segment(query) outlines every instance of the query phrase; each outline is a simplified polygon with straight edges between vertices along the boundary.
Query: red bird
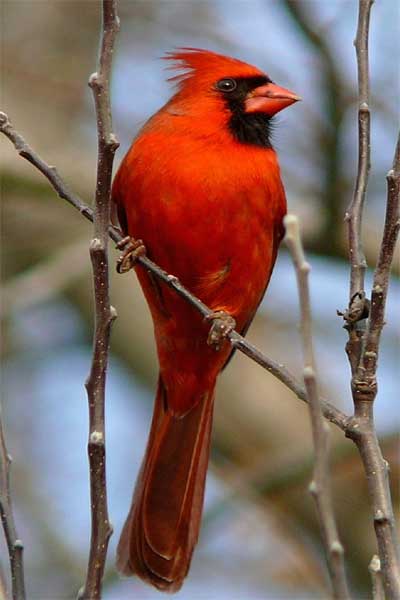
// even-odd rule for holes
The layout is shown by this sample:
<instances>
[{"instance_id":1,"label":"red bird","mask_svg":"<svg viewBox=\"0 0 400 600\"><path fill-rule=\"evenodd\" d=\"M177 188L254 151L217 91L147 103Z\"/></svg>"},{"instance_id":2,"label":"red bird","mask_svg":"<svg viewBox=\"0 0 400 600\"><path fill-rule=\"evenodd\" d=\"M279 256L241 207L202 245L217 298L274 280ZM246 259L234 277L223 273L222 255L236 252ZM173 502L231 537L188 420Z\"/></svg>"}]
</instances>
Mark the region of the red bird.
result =
<instances>
[{"instance_id":1,"label":"red bird","mask_svg":"<svg viewBox=\"0 0 400 600\"><path fill-rule=\"evenodd\" d=\"M178 82L178 91L143 127L121 164L113 184L113 196L121 228L130 237L143 239L149 257L168 272L178 277L184 285L214 311L224 311L234 318L238 332L245 333L266 290L283 233L282 219L286 211L286 203L277 156L272 146L270 136L272 116L299 99L295 94L277 85L262 71L241 61L204 50L185 48L166 56L184 73L172 78ZM165 285L154 278L138 264L135 268L152 314L160 368L153 418L146 452L136 485L131 508L120 539L117 554L117 567L125 575L137 575L161 590L172 592L179 590L187 573L199 532L209 451L216 379L231 355L231 346L226 340L218 352L206 343L210 325L185 301Z\"/></svg>"}]
</instances>

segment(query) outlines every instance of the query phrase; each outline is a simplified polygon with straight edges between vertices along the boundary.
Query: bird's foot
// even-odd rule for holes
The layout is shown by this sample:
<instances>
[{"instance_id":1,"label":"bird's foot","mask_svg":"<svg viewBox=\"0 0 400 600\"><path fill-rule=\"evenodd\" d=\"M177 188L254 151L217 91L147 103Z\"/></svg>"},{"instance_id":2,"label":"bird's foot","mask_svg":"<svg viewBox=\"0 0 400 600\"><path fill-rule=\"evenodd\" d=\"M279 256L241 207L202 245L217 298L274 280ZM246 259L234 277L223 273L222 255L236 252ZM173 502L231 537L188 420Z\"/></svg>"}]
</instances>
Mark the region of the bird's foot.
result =
<instances>
[{"instance_id":1,"label":"bird's foot","mask_svg":"<svg viewBox=\"0 0 400 600\"><path fill-rule=\"evenodd\" d=\"M144 245L142 240L137 240L129 236L127 236L121 240L117 243L116 248L123 251L123 252L117 261L116 268L117 272L121 274L127 272L132 269L138 258L146 254L146 249Z\"/></svg>"},{"instance_id":2,"label":"bird's foot","mask_svg":"<svg viewBox=\"0 0 400 600\"><path fill-rule=\"evenodd\" d=\"M216 311L205 317L205 321L213 321L208 335L207 344L214 347L216 351L220 350L222 342L229 334L229 333L235 329L236 323L234 318L226 312L221 310L222 311Z\"/></svg>"}]
</instances>

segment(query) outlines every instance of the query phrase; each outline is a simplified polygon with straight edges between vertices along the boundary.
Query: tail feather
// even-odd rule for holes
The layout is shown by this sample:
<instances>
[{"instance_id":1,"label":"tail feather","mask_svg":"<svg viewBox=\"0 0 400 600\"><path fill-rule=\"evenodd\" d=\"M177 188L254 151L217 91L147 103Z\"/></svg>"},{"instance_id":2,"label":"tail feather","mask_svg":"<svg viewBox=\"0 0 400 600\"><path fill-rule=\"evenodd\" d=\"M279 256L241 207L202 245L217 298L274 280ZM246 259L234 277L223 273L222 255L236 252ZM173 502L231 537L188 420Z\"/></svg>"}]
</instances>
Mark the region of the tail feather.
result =
<instances>
[{"instance_id":1,"label":"tail feather","mask_svg":"<svg viewBox=\"0 0 400 600\"><path fill-rule=\"evenodd\" d=\"M125 575L135 574L161 590L172 592L179 590L188 571L194 547L198 539L203 503L206 472L208 463L213 406L213 389L205 391L192 409L182 417L175 416L168 408L168 399L163 383L160 377L148 445L136 486L131 508L121 536L117 551L117 569Z\"/></svg>"}]
</instances>

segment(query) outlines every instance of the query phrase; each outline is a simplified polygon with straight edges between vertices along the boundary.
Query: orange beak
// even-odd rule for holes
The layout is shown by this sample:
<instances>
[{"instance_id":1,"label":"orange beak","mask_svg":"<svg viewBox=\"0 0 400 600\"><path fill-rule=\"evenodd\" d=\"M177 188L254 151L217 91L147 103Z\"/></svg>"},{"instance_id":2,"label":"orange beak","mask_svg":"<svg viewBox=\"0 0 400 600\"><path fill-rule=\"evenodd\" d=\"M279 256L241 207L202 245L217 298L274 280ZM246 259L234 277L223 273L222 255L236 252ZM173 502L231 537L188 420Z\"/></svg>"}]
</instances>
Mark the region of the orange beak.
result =
<instances>
[{"instance_id":1,"label":"orange beak","mask_svg":"<svg viewBox=\"0 0 400 600\"><path fill-rule=\"evenodd\" d=\"M302 99L299 96L288 90L273 83L268 83L264 85L256 88L247 96L245 103L245 113L251 113L258 112L266 114L271 117L283 109Z\"/></svg>"}]
</instances>

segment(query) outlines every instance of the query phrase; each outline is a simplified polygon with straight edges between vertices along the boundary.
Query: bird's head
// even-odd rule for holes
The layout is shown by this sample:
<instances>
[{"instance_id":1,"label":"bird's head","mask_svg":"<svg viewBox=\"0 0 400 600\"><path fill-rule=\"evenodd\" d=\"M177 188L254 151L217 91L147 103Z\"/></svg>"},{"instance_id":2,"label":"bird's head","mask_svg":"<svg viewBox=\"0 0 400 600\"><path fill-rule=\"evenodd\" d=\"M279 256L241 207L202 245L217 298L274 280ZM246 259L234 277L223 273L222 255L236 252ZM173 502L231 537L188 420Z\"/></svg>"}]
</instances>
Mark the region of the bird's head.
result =
<instances>
[{"instance_id":1,"label":"bird's head","mask_svg":"<svg viewBox=\"0 0 400 600\"><path fill-rule=\"evenodd\" d=\"M178 92L172 99L170 103L171 110L183 115L197 116L209 123L227 127L238 142L271 148L270 138L271 118L281 110L300 100L299 96L273 82L268 75L257 68L241 61L202 49L182 48L176 52L168 53L165 58L174 62L170 68L180 70L179 74L169 79L178 84Z\"/></svg>"}]
</instances>

